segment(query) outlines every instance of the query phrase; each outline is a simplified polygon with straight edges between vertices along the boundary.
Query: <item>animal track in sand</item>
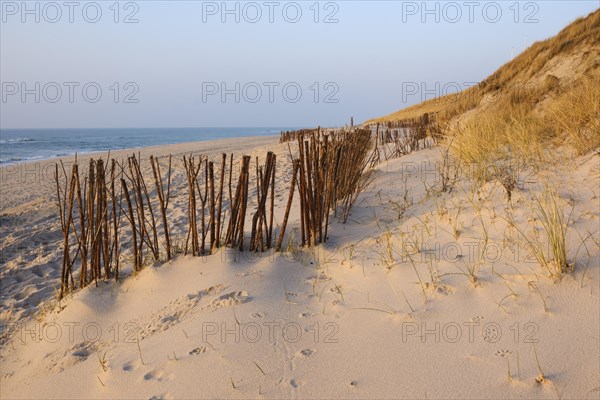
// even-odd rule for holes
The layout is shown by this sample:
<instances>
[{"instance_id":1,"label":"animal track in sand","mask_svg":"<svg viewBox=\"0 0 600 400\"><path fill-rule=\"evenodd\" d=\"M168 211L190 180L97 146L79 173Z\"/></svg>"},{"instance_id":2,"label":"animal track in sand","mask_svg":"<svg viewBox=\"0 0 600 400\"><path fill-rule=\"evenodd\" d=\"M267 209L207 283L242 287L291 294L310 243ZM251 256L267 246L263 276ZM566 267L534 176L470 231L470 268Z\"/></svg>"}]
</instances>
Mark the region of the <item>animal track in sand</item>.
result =
<instances>
[{"instance_id":1,"label":"animal track in sand","mask_svg":"<svg viewBox=\"0 0 600 400\"><path fill-rule=\"evenodd\" d=\"M249 296L248 292L241 290L243 291L232 292L221 296L213 300L210 305L211 308L216 309L223 307L236 305L245 303L250 301L251 297Z\"/></svg>"},{"instance_id":2,"label":"animal track in sand","mask_svg":"<svg viewBox=\"0 0 600 400\"><path fill-rule=\"evenodd\" d=\"M292 378L290 381L290 385L294 388L298 388L300 386L301 382L295 378Z\"/></svg>"},{"instance_id":3,"label":"animal track in sand","mask_svg":"<svg viewBox=\"0 0 600 400\"><path fill-rule=\"evenodd\" d=\"M44 271L41 266L37 265L30 268L30 271L39 278L45 278Z\"/></svg>"},{"instance_id":4,"label":"animal track in sand","mask_svg":"<svg viewBox=\"0 0 600 400\"><path fill-rule=\"evenodd\" d=\"M134 370L139 366L138 363L131 361L124 364L123 363L122 370L125 371L130 372Z\"/></svg>"},{"instance_id":5,"label":"animal track in sand","mask_svg":"<svg viewBox=\"0 0 600 400\"><path fill-rule=\"evenodd\" d=\"M143 377L145 381L155 380L159 382L165 381L169 381L173 380L174 376L173 374L166 374L163 370L159 369L155 369L145 374Z\"/></svg>"},{"instance_id":6,"label":"animal track in sand","mask_svg":"<svg viewBox=\"0 0 600 400\"><path fill-rule=\"evenodd\" d=\"M484 318L483 316L474 316L476 317L472 317L471 320L472 322L476 322L478 323L485 319Z\"/></svg>"},{"instance_id":7,"label":"animal track in sand","mask_svg":"<svg viewBox=\"0 0 600 400\"><path fill-rule=\"evenodd\" d=\"M265 317L265 314L260 312L254 312L256 313L252 313L251 315L253 318L260 319Z\"/></svg>"},{"instance_id":8,"label":"animal track in sand","mask_svg":"<svg viewBox=\"0 0 600 400\"><path fill-rule=\"evenodd\" d=\"M164 331L186 319L192 313L196 312L198 308L204 309L210 306L200 307L204 299L209 296L220 294L227 286L219 284L200 291L199 292L180 297L159 309L148 317L143 317L133 322L139 327L139 336L140 340L157 332Z\"/></svg>"},{"instance_id":9,"label":"animal track in sand","mask_svg":"<svg viewBox=\"0 0 600 400\"><path fill-rule=\"evenodd\" d=\"M312 318L316 315L315 314L308 312L304 312L306 313L301 313L299 316L299 317L309 319L307 318Z\"/></svg>"},{"instance_id":10,"label":"animal track in sand","mask_svg":"<svg viewBox=\"0 0 600 400\"><path fill-rule=\"evenodd\" d=\"M321 282L326 282L331 280L332 278L323 272L318 275L314 275L307 278L306 279L307 282L311 284L317 284Z\"/></svg>"},{"instance_id":11,"label":"animal track in sand","mask_svg":"<svg viewBox=\"0 0 600 400\"><path fill-rule=\"evenodd\" d=\"M501 339L502 333L501 329L499 325L494 323L487 323L483 328L481 333L484 340L489 343L496 343Z\"/></svg>"},{"instance_id":12,"label":"animal track in sand","mask_svg":"<svg viewBox=\"0 0 600 400\"><path fill-rule=\"evenodd\" d=\"M298 355L305 358L309 358L310 357L316 353L316 351L311 349L305 349L298 352Z\"/></svg>"},{"instance_id":13,"label":"animal track in sand","mask_svg":"<svg viewBox=\"0 0 600 400\"><path fill-rule=\"evenodd\" d=\"M431 288L435 294L448 295L453 294L455 290L453 287L445 284L437 283L431 284L433 283L428 282L424 284L427 288Z\"/></svg>"},{"instance_id":14,"label":"animal track in sand","mask_svg":"<svg viewBox=\"0 0 600 400\"><path fill-rule=\"evenodd\" d=\"M170 400L175 399L175 396L168 392L158 395L155 395L149 398L149 400Z\"/></svg>"},{"instance_id":15,"label":"animal track in sand","mask_svg":"<svg viewBox=\"0 0 600 400\"><path fill-rule=\"evenodd\" d=\"M7 379L13 376L15 372L16 371L11 371L11 372L3 374L2 377L2 379Z\"/></svg>"},{"instance_id":16,"label":"animal track in sand","mask_svg":"<svg viewBox=\"0 0 600 400\"><path fill-rule=\"evenodd\" d=\"M63 371L67 368L84 361L95 352L97 351L97 343L91 343L81 342L69 348L55 351L55 352L47 354L44 358L48 358L49 362L47 368L48 371L59 372Z\"/></svg>"},{"instance_id":17,"label":"animal track in sand","mask_svg":"<svg viewBox=\"0 0 600 400\"><path fill-rule=\"evenodd\" d=\"M251 271L247 272L243 272L237 273L235 275L239 277L245 277L253 275L257 275L262 276L262 271Z\"/></svg>"},{"instance_id":18,"label":"animal track in sand","mask_svg":"<svg viewBox=\"0 0 600 400\"><path fill-rule=\"evenodd\" d=\"M189 355L198 355L207 352L208 348L204 346L200 347L198 347L194 349L189 352Z\"/></svg>"},{"instance_id":19,"label":"animal track in sand","mask_svg":"<svg viewBox=\"0 0 600 400\"><path fill-rule=\"evenodd\" d=\"M507 357L511 355L513 353L509 350L504 349L496 351L495 355L501 357Z\"/></svg>"}]
</instances>

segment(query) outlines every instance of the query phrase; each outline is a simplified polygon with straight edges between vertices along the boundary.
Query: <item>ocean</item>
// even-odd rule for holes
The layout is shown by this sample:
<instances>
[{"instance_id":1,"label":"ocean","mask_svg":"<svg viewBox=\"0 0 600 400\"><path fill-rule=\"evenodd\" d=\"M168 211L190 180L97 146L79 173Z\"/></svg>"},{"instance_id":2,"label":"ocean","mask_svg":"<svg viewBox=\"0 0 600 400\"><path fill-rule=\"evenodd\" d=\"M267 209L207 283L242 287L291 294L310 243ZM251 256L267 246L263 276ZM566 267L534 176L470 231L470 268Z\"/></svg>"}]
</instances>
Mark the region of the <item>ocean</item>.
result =
<instances>
[{"instance_id":1,"label":"ocean","mask_svg":"<svg viewBox=\"0 0 600 400\"><path fill-rule=\"evenodd\" d=\"M128 128L118 129L114 128L106 129L4 129L0 130L0 165L10 164L72 155L76 153L80 154L103 151L143 147L158 145L250 136L257 136L278 135L283 130L299 129L294 127L237 128Z\"/></svg>"}]
</instances>

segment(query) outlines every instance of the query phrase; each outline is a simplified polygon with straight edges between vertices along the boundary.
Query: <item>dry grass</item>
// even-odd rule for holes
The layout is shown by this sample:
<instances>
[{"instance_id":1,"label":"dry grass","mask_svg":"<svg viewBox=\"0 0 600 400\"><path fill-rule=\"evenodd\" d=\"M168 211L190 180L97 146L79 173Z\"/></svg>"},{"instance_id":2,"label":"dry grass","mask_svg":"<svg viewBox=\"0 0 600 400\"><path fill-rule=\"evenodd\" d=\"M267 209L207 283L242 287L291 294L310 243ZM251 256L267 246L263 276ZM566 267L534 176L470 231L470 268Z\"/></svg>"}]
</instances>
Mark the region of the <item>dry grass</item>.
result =
<instances>
[{"instance_id":1,"label":"dry grass","mask_svg":"<svg viewBox=\"0 0 600 400\"><path fill-rule=\"evenodd\" d=\"M570 216L565 220L563 210L558 206L556 196L548 191L542 199L536 199L537 213L539 219L547 236L549 248L553 258L545 263L552 277L558 279L571 268L567 261L567 254L566 243L567 229Z\"/></svg>"},{"instance_id":2,"label":"dry grass","mask_svg":"<svg viewBox=\"0 0 600 400\"><path fill-rule=\"evenodd\" d=\"M489 177L488 167L493 165L500 160L515 158L523 161L540 160L543 156L543 145L553 134L542 118L534 114L527 105L511 103L502 108L480 113L477 118L473 118L461 124L456 124L448 133L453 138L452 147L453 153L465 162L486 168L480 172L486 181Z\"/></svg>"},{"instance_id":3,"label":"dry grass","mask_svg":"<svg viewBox=\"0 0 600 400\"><path fill-rule=\"evenodd\" d=\"M574 85L568 90L560 94L548 107L548 123L554 127L558 136L563 138L571 145L579 156L600 147L600 72L585 77Z\"/></svg>"},{"instance_id":4,"label":"dry grass","mask_svg":"<svg viewBox=\"0 0 600 400\"><path fill-rule=\"evenodd\" d=\"M526 92L521 90L516 93L511 93L492 108L479 112L477 116L456 124L447 133L452 139L452 149L454 154L464 161L479 167L479 178L486 181L491 177L490 172L499 161L509 159L527 163L543 161L547 159L548 154L547 150L550 145L560 146L565 144L574 150L577 155L585 154L600 147L600 72L583 76L577 83L565 90L554 91L546 96L544 105L537 107ZM538 90L532 89L531 94Z\"/></svg>"},{"instance_id":5,"label":"dry grass","mask_svg":"<svg viewBox=\"0 0 600 400\"><path fill-rule=\"evenodd\" d=\"M525 162L542 160L549 145L568 145L580 156L600 147L600 63L596 57L600 52L598 39L600 35L600 9L588 16L575 21L554 37L534 44L482 82L461 92L433 99L407 108L387 116L365 122L365 124L394 121L398 122L421 117L426 113L432 116L433 125L427 130L440 132L451 141L453 153L465 162L472 163L479 167L478 179L487 180L491 178L490 169L498 160L517 159ZM558 65L567 66L571 73L560 79L550 73Z\"/></svg>"},{"instance_id":6,"label":"dry grass","mask_svg":"<svg viewBox=\"0 0 600 400\"><path fill-rule=\"evenodd\" d=\"M534 227L531 234L528 234L517 225L514 220L508 220L510 226L514 227L525 241L530 249L532 254L541 267L547 270L549 278L556 282L562 278L563 274L572 270L572 264L568 264L566 242L569 224L573 210L566 217L563 209L559 204L560 198L548 188L541 197L534 197L534 203L535 221L539 221L541 225L541 231L545 234L546 240L544 241L541 237L537 227Z\"/></svg>"}]
</instances>

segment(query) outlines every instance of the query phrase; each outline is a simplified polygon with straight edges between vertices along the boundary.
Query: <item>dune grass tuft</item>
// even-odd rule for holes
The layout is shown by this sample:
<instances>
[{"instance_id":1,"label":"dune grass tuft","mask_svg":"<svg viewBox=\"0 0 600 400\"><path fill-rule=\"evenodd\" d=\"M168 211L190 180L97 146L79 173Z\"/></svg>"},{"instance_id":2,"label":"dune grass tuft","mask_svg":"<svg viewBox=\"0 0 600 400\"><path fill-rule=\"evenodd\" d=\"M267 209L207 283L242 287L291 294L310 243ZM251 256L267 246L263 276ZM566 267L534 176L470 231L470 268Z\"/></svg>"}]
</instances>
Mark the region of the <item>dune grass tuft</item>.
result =
<instances>
[{"instance_id":1,"label":"dune grass tuft","mask_svg":"<svg viewBox=\"0 0 600 400\"><path fill-rule=\"evenodd\" d=\"M545 262L552 278L556 279L560 279L563 273L568 272L571 268L567 261L567 255L566 240L569 217L565 220L563 210L558 206L556 196L552 193L547 191L542 198L536 198L535 201L537 209L537 215L547 236L549 250L554 258Z\"/></svg>"}]
</instances>

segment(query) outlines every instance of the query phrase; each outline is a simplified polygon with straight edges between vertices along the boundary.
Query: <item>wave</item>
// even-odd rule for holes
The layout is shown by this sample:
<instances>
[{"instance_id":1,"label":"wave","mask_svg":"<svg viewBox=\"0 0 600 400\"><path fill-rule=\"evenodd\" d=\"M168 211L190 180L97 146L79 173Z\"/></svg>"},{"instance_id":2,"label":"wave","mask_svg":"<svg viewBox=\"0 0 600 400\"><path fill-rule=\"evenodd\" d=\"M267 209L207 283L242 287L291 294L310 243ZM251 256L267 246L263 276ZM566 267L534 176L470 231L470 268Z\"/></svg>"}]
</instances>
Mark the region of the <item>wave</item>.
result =
<instances>
[{"instance_id":1,"label":"wave","mask_svg":"<svg viewBox=\"0 0 600 400\"><path fill-rule=\"evenodd\" d=\"M18 163L25 162L36 161L40 161L55 158L73 155L75 153L60 153L46 156L41 155L28 157L18 157L0 158L0 165L5 165Z\"/></svg>"},{"instance_id":2,"label":"wave","mask_svg":"<svg viewBox=\"0 0 600 400\"><path fill-rule=\"evenodd\" d=\"M25 137L18 137L16 138L4 139L0 139L0 144L9 144L27 142L32 142L35 140Z\"/></svg>"},{"instance_id":3,"label":"wave","mask_svg":"<svg viewBox=\"0 0 600 400\"><path fill-rule=\"evenodd\" d=\"M14 158L3 159L5 158L0 158L0 164L8 163L13 162L23 161L25 159L18 157L12 157Z\"/></svg>"}]
</instances>

